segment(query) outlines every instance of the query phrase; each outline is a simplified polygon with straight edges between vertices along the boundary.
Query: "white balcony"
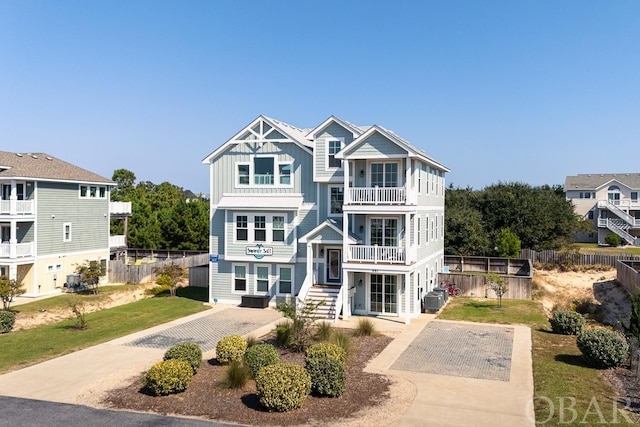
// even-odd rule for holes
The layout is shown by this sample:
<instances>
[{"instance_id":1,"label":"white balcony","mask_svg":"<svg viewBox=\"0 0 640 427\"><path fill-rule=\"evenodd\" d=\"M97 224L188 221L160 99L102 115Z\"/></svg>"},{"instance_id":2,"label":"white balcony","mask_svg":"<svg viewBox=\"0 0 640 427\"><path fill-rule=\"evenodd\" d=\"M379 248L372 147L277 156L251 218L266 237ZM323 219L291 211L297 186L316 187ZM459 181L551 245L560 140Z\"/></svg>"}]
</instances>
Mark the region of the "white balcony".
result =
<instances>
[{"instance_id":1,"label":"white balcony","mask_svg":"<svg viewBox=\"0 0 640 427\"><path fill-rule=\"evenodd\" d=\"M373 205L402 205L406 204L406 191L405 187L353 187L349 189L349 199L345 202L350 204Z\"/></svg>"},{"instance_id":2,"label":"white balcony","mask_svg":"<svg viewBox=\"0 0 640 427\"><path fill-rule=\"evenodd\" d=\"M34 242L20 243L11 243L5 242L0 244L0 258L16 258L31 257L35 255L34 246Z\"/></svg>"},{"instance_id":3,"label":"white balcony","mask_svg":"<svg viewBox=\"0 0 640 427\"><path fill-rule=\"evenodd\" d=\"M35 204L34 200L0 200L0 215L33 215L35 212Z\"/></svg>"},{"instance_id":4,"label":"white balcony","mask_svg":"<svg viewBox=\"0 0 640 427\"><path fill-rule=\"evenodd\" d=\"M110 211L111 215L131 215L132 211L131 202L110 202Z\"/></svg>"},{"instance_id":5,"label":"white balcony","mask_svg":"<svg viewBox=\"0 0 640 427\"><path fill-rule=\"evenodd\" d=\"M126 247L126 236L124 235L113 235L115 236L110 236L109 240L109 244L110 248L115 248Z\"/></svg>"},{"instance_id":6,"label":"white balcony","mask_svg":"<svg viewBox=\"0 0 640 427\"><path fill-rule=\"evenodd\" d=\"M349 245L348 256L348 261L372 263L399 263L404 264L406 259L404 247L386 246L381 246L353 245Z\"/></svg>"}]
</instances>

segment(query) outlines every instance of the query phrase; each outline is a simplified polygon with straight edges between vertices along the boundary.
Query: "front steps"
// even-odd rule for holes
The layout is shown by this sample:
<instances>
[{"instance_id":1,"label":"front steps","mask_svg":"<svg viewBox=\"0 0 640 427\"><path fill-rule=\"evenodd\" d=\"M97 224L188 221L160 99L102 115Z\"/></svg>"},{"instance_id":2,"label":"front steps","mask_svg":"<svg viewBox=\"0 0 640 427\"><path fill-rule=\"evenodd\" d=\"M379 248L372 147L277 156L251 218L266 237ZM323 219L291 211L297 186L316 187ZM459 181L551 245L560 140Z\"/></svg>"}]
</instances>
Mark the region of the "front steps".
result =
<instances>
[{"instance_id":1,"label":"front steps","mask_svg":"<svg viewBox=\"0 0 640 427\"><path fill-rule=\"evenodd\" d=\"M340 286L313 285L309 291L306 301L311 302L315 305L321 302L324 302L314 310L313 315L319 319L335 319L336 304L338 296L340 290Z\"/></svg>"}]
</instances>

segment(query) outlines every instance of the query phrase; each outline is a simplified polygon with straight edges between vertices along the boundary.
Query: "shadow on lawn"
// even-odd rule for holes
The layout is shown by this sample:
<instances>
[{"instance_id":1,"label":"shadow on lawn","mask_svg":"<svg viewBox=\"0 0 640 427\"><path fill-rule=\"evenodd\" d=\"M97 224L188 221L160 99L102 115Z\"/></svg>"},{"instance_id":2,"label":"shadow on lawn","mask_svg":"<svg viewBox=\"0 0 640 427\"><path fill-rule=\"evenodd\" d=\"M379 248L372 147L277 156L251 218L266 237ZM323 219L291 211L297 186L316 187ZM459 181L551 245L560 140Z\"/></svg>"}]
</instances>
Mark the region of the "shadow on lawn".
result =
<instances>
[{"instance_id":1,"label":"shadow on lawn","mask_svg":"<svg viewBox=\"0 0 640 427\"><path fill-rule=\"evenodd\" d=\"M581 355L559 354L553 357L555 360L561 362L571 365L576 366L588 368L589 366Z\"/></svg>"}]
</instances>

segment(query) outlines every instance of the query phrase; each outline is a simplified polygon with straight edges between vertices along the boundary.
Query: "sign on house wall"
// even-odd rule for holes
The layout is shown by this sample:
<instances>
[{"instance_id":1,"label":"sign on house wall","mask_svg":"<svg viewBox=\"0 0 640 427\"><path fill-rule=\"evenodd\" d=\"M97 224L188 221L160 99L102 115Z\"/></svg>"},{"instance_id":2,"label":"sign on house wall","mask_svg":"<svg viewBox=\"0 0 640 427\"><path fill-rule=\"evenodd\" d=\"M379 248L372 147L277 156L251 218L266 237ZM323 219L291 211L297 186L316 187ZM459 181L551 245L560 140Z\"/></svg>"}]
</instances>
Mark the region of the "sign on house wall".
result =
<instances>
[{"instance_id":1,"label":"sign on house wall","mask_svg":"<svg viewBox=\"0 0 640 427\"><path fill-rule=\"evenodd\" d=\"M273 254L273 248L271 247L265 247L261 244L257 244L256 246L250 247L246 247L246 255L252 255L257 259L261 259L265 256L272 256Z\"/></svg>"}]
</instances>

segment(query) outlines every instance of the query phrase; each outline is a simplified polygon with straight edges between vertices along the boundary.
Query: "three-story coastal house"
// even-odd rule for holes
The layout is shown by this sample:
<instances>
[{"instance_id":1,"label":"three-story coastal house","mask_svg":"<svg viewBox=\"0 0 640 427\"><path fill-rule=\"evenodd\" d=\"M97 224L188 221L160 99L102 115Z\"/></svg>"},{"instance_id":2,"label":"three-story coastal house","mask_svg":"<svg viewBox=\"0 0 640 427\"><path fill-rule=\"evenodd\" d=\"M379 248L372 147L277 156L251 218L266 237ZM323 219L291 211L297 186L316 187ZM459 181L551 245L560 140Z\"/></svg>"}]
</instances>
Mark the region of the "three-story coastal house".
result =
<instances>
[{"instance_id":1,"label":"three-story coastal house","mask_svg":"<svg viewBox=\"0 0 640 427\"><path fill-rule=\"evenodd\" d=\"M272 304L280 300L324 300L324 314L335 319L353 314L396 316L408 322L420 313L422 297L435 286L444 259L444 207L446 167L394 133L380 126L357 126L332 116L313 129L301 129L264 116L259 116L202 161L210 167L211 222L210 241L210 302L241 303L243 296L262 296Z\"/></svg>"}]
</instances>

